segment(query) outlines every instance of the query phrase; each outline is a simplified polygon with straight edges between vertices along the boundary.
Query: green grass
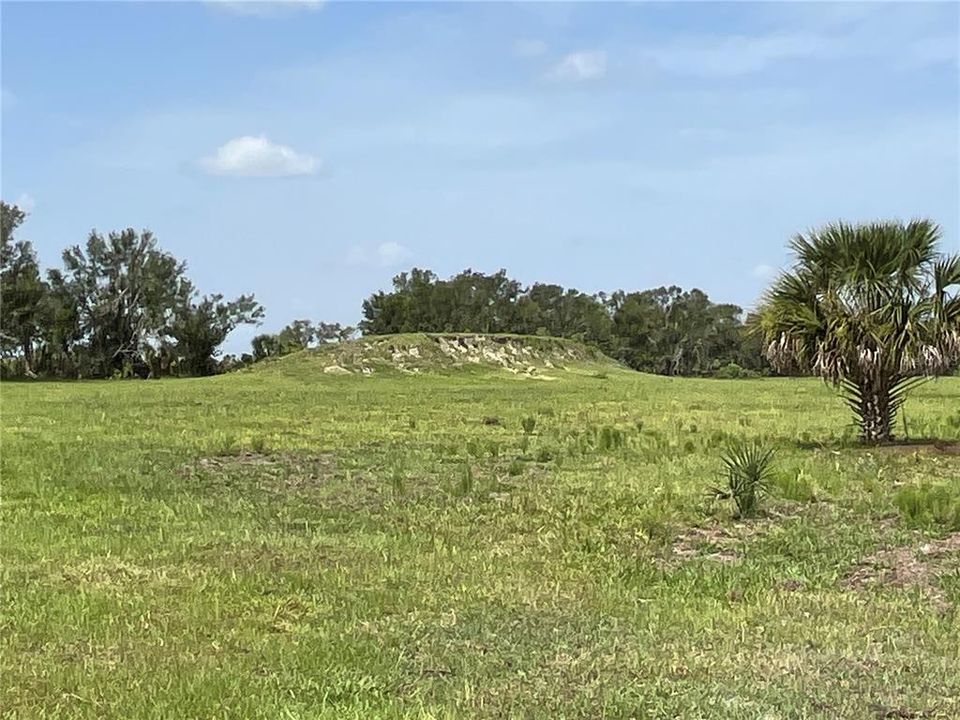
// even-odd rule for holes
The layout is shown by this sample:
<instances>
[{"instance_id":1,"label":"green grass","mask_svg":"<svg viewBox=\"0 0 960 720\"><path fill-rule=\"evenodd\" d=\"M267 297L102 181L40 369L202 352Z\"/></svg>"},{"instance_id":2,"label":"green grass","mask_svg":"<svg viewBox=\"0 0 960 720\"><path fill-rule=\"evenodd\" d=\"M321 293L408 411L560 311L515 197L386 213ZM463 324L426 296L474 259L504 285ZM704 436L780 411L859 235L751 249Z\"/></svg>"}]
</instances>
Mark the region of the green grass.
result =
<instances>
[{"instance_id":1,"label":"green grass","mask_svg":"<svg viewBox=\"0 0 960 720\"><path fill-rule=\"evenodd\" d=\"M553 382L479 368L433 375L330 376L306 354L250 372L207 379L151 382L7 383L2 386L2 585L0 601L0 715L27 718L843 718L960 716L960 570L954 554L928 559L938 570L924 582L852 585L844 579L879 547L914 546L948 534L960 499L960 457L921 449L858 449L842 403L818 381L791 379L719 381L650 377L609 367L551 371ZM718 484L723 449L734 439L758 440L777 449L774 477L757 519L739 520L729 503L709 499L707 489ZM920 388L905 406L911 435L959 438L960 379L945 379Z\"/></svg>"}]
</instances>

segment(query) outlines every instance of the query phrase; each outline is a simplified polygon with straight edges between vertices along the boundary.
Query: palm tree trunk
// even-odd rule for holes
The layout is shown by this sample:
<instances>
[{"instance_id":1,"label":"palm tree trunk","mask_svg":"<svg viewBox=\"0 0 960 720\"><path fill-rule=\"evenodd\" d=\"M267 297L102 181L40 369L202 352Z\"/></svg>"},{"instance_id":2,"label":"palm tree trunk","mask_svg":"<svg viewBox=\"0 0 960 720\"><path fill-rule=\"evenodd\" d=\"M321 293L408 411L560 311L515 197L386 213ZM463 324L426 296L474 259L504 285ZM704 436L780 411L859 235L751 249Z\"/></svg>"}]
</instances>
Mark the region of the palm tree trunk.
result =
<instances>
[{"instance_id":1,"label":"palm tree trunk","mask_svg":"<svg viewBox=\"0 0 960 720\"><path fill-rule=\"evenodd\" d=\"M861 430L860 437L863 442L876 444L890 441L892 437L892 432L895 410L891 405L890 390L888 384L881 379L871 379L860 383L860 400L857 414Z\"/></svg>"}]
</instances>

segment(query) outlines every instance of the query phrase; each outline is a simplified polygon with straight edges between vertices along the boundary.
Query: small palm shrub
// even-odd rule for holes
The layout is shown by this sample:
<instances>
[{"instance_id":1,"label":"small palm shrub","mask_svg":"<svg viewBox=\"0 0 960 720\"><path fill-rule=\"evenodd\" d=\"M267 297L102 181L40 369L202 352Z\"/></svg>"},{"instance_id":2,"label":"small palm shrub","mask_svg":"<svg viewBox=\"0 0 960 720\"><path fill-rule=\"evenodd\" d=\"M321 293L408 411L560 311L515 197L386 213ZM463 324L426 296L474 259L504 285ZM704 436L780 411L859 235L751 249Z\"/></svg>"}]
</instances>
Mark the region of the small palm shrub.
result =
<instances>
[{"instance_id":1,"label":"small palm shrub","mask_svg":"<svg viewBox=\"0 0 960 720\"><path fill-rule=\"evenodd\" d=\"M721 456L723 467L722 473L726 481L726 488L715 488L711 491L716 497L733 501L740 517L748 517L756 514L761 499L767 490L772 478L773 449L756 442L751 443L739 442L729 446Z\"/></svg>"}]
</instances>

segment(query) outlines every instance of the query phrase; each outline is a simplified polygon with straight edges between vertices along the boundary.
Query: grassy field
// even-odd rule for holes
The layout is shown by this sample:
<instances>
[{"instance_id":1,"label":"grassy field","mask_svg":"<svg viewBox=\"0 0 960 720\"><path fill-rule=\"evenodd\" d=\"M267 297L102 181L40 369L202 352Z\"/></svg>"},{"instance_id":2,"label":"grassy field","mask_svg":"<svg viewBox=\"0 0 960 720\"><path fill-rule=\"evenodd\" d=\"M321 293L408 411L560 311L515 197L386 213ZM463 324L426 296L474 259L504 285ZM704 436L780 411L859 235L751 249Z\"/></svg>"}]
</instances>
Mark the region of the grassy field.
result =
<instances>
[{"instance_id":1,"label":"grassy field","mask_svg":"<svg viewBox=\"0 0 960 720\"><path fill-rule=\"evenodd\" d=\"M256 370L208 379L143 382L5 383L2 387L2 594L0 602L0 715L21 718L807 718L960 717L960 456L928 447L859 449L842 403L818 381L793 379L727 381L662 378L586 364L544 380L481 368L435 374L327 375L313 356L294 356ZM719 453L734 438L758 438L776 447L776 481L758 519L737 520L728 503L707 497L707 488L718 483ZM905 408L910 435L960 439L960 379L944 379L919 389Z\"/></svg>"}]
</instances>

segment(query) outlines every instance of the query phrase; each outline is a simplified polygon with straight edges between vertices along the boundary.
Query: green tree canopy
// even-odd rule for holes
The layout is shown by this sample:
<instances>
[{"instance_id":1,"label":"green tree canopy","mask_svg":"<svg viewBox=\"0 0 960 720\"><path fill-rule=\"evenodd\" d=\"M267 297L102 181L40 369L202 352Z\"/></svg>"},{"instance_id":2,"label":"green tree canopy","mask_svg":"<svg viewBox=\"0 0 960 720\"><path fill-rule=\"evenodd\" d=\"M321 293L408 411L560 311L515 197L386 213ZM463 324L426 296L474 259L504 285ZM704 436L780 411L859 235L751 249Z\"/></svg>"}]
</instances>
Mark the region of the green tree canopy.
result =
<instances>
[{"instance_id":1,"label":"green tree canopy","mask_svg":"<svg viewBox=\"0 0 960 720\"><path fill-rule=\"evenodd\" d=\"M77 304L81 331L85 342L92 373L101 375L148 371L144 358L149 348L161 345L177 309L187 304L194 290L185 274L186 264L160 249L152 233L129 228L105 237L95 231L90 233L84 248L75 245L63 252L66 283Z\"/></svg>"},{"instance_id":2,"label":"green tree canopy","mask_svg":"<svg viewBox=\"0 0 960 720\"><path fill-rule=\"evenodd\" d=\"M175 349L177 360L182 366L182 370L191 375L208 375L216 373L217 365L214 357L230 332L242 324L258 325L264 314L264 310L252 295L244 295L232 301L224 301L222 295L216 294L187 302L177 309L169 333L176 343Z\"/></svg>"},{"instance_id":3,"label":"green tree canopy","mask_svg":"<svg viewBox=\"0 0 960 720\"><path fill-rule=\"evenodd\" d=\"M960 358L960 256L939 253L940 227L927 219L905 223L893 221L860 224L836 223L794 237L790 245L796 258L793 268L784 274L771 286L758 319L770 362L781 371L812 372L841 388L858 420L863 441L877 442L891 439L894 420L908 389L924 378L953 371Z\"/></svg>"},{"instance_id":4,"label":"green tree canopy","mask_svg":"<svg viewBox=\"0 0 960 720\"><path fill-rule=\"evenodd\" d=\"M41 331L42 323L43 299L47 289L41 278L36 254L31 243L27 241L14 241L14 233L26 218L26 213L15 205L0 202L0 346L5 354L19 352L23 360L25 373L33 375L34 355L34 346Z\"/></svg>"}]
</instances>

